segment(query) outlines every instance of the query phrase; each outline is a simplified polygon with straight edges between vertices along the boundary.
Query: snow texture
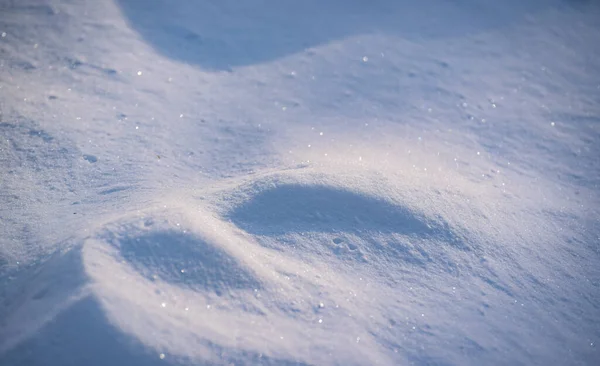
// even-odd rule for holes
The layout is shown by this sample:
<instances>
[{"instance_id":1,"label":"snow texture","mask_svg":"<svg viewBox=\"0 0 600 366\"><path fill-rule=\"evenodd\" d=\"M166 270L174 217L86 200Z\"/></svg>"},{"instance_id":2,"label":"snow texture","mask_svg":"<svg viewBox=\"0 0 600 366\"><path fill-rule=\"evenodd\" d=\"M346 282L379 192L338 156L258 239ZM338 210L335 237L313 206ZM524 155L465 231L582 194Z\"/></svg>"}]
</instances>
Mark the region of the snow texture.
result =
<instances>
[{"instance_id":1,"label":"snow texture","mask_svg":"<svg viewBox=\"0 0 600 366\"><path fill-rule=\"evenodd\" d=\"M599 365L600 355L600 3L589 0L458 0L454 1L354 0L0 0L0 365L380 365Z\"/></svg>"}]
</instances>

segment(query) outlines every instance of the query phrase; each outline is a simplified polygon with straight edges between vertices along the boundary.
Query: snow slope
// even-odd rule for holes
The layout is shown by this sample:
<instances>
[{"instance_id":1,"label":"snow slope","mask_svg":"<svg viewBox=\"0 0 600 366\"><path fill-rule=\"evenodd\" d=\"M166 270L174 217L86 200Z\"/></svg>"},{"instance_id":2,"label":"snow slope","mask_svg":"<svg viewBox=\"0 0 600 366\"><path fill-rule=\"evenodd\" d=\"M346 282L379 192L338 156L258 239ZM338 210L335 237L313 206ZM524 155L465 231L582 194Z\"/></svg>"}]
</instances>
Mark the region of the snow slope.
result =
<instances>
[{"instance_id":1,"label":"snow slope","mask_svg":"<svg viewBox=\"0 0 600 366\"><path fill-rule=\"evenodd\" d=\"M203 364L428 365L595 365L600 359L600 268L599 264L600 104L600 7L596 1L411 1L133 0L0 0L0 365L194 365Z\"/></svg>"}]
</instances>

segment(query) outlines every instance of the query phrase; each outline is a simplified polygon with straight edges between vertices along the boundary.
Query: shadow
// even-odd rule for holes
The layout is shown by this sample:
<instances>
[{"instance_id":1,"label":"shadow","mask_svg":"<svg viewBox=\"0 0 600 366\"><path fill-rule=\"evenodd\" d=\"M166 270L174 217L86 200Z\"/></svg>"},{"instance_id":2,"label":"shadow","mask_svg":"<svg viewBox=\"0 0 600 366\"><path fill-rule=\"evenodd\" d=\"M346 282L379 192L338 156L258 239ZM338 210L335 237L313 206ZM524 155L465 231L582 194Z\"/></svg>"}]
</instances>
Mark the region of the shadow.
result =
<instances>
[{"instance_id":1,"label":"shadow","mask_svg":"<svg viewBox=\"0 0 600 366\"><path fill-rule=\"evenodd\" d=\"M407 235L415 234L421 236L438 236L446 237L451 234L437 224L428 222L407 209L376 197L326 186L308 186L296 184L288 184L261 192L228 214L228 218L239 227L252 234L263 235L277 235L295 232L360 233L368 232L389 233L397 233Z\"/></svg>"},{"instance_id":2,"label":"shadow","mask_svg":"<svg viewBox=\"0 0 600 366\"><path fill-rule=\"evenodd\" d=\"M63 303L75 294L89 281L82 263L80 247L76 247L65 253L56 253L45 260L32 264L17 274L9 282L2 279L0 289L0 336L0 365L3 365L1 353L17 346L28 338L31 334L35 334L47 324Z\"/></svg>"},{"instance_id":3,"label":"shadow","mask_svg":"<svg viewBox=\"0 0 600 366\"><path fill-rule=\"evenodd\" d=\"M383 33L414 40L433 38L459 37L504 26L528 14L548 5L549 1L537 0L522 1L514 0L496 1L466 0L417 2L406 0L331 0L327 1L311 0L294 1L290 0L206 0L202 1L182 0L117 0L131 27L141 34L146 41L165 56L211 70L227 70L234 67L263 63L305 50L312 47L357 35Z\"/></svg>"},{"instance_id":4,"label":"shadow","mask_svg":"<svg viewBox=\"0 0 600 366\"><path fill-rule=\"evenodd\" d=\"M191 360L187 357L168 354L163 360L159 356L159 351L148 348L135 338L123 332L107 318L101 305L95 297L90 295L74 304L38 331L36 335L4 354L0 354L0 365L23 366L107 366L142 366L208 365L213 363ZM203 342L223 359L219 364L253 365L305 365L291 360L271 358L255 352L229 348L207 341Z\"/></svg>"},{"instance_id":5,"label":"shadow","mask_svg":"<svg viewBox=\"0 0 600 366\"><path fill-rule=\"evenodd\" d=\"M219 296L231 289L256 289L262 287L253 275L240 266L235 259L225 252L192 235L174 231L160 231L137 236L126 237L118 239L118 245L125 260L129 262L134 269L144 276L152 280L156 276L162 280L172 284L202 290L214 292Z\"/></svg>"},{"instance_id":6,"label":"shadow","mask_svg":"<svg viewBox=\"0 0 600 366\"><path fill-rule=\"evenodd\" d=\"M26 366L45 365L51 366L84 365L94 366L107 365L176 365L181 363L170 360L161 360L156 354L152 354L132 337L128 337L110 324L97 300L92 296L88 296L67 309L36 333L34 337L29 339L0 357L0 365Z\"/></svg>"},{"instance_id":7,"label":"shadow","mask_svg":"<svg viewBox=\"0 0 600 366\"><path fill-rule=\"evenodd\" d=\"M425 267L432 264L449 273L456 273L455 259L465 252L477 250L447 223L419 215L405 207L377 197L332 187L316 185L284 184L258 193L224 216L244 231L256 236L262 246L279 251L290 251L295 256L305 256L309 258L330 258L348 263L371 264L387 273L391 265L406 268L410 266Z\"/></svg>"}]
</instances>

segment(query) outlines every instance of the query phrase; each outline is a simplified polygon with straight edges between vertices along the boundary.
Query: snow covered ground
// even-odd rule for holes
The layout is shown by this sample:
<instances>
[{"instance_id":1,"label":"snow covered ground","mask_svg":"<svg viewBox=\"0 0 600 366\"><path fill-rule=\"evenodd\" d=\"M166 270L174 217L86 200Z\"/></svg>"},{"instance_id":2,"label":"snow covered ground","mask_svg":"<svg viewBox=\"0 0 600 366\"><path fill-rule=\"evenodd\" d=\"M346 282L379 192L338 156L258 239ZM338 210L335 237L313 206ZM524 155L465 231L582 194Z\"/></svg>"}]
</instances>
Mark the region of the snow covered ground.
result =
<instances>
[{"instance_id":1,"label":"snow covered ground","mask_svg":"<svg viewBox=\"0 0 600 366\"><path fill-rule=\"evenodd\" d=\"M0 0L0 365L306 365L599 365L600 355L600 2L589 0L433 0L424 2L397 0Z\"/></svg>"}]
</instances>

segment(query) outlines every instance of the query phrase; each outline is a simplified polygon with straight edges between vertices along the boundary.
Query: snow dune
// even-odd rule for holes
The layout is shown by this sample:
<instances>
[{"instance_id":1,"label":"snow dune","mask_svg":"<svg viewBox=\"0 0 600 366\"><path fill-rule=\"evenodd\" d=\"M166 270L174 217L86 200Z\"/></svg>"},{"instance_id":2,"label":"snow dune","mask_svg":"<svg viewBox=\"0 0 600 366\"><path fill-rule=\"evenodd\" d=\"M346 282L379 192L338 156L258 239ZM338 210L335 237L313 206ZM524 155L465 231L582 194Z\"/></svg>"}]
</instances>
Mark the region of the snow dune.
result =
<instances>
[{"instance_id":1,"label":"snow dune","mask_svg":"<svg viewBox=\"0 0 600 366\"><path fill-rule=\"evenodd\" d=\"M285 365L549 365L596 365L600 339L598 221L600 86L600 6L592 1L435 1L424 4L407 1L140 1L0 0L0 336L0 365L200 365L204 364Z\"/></svg>"}]
</instances>

